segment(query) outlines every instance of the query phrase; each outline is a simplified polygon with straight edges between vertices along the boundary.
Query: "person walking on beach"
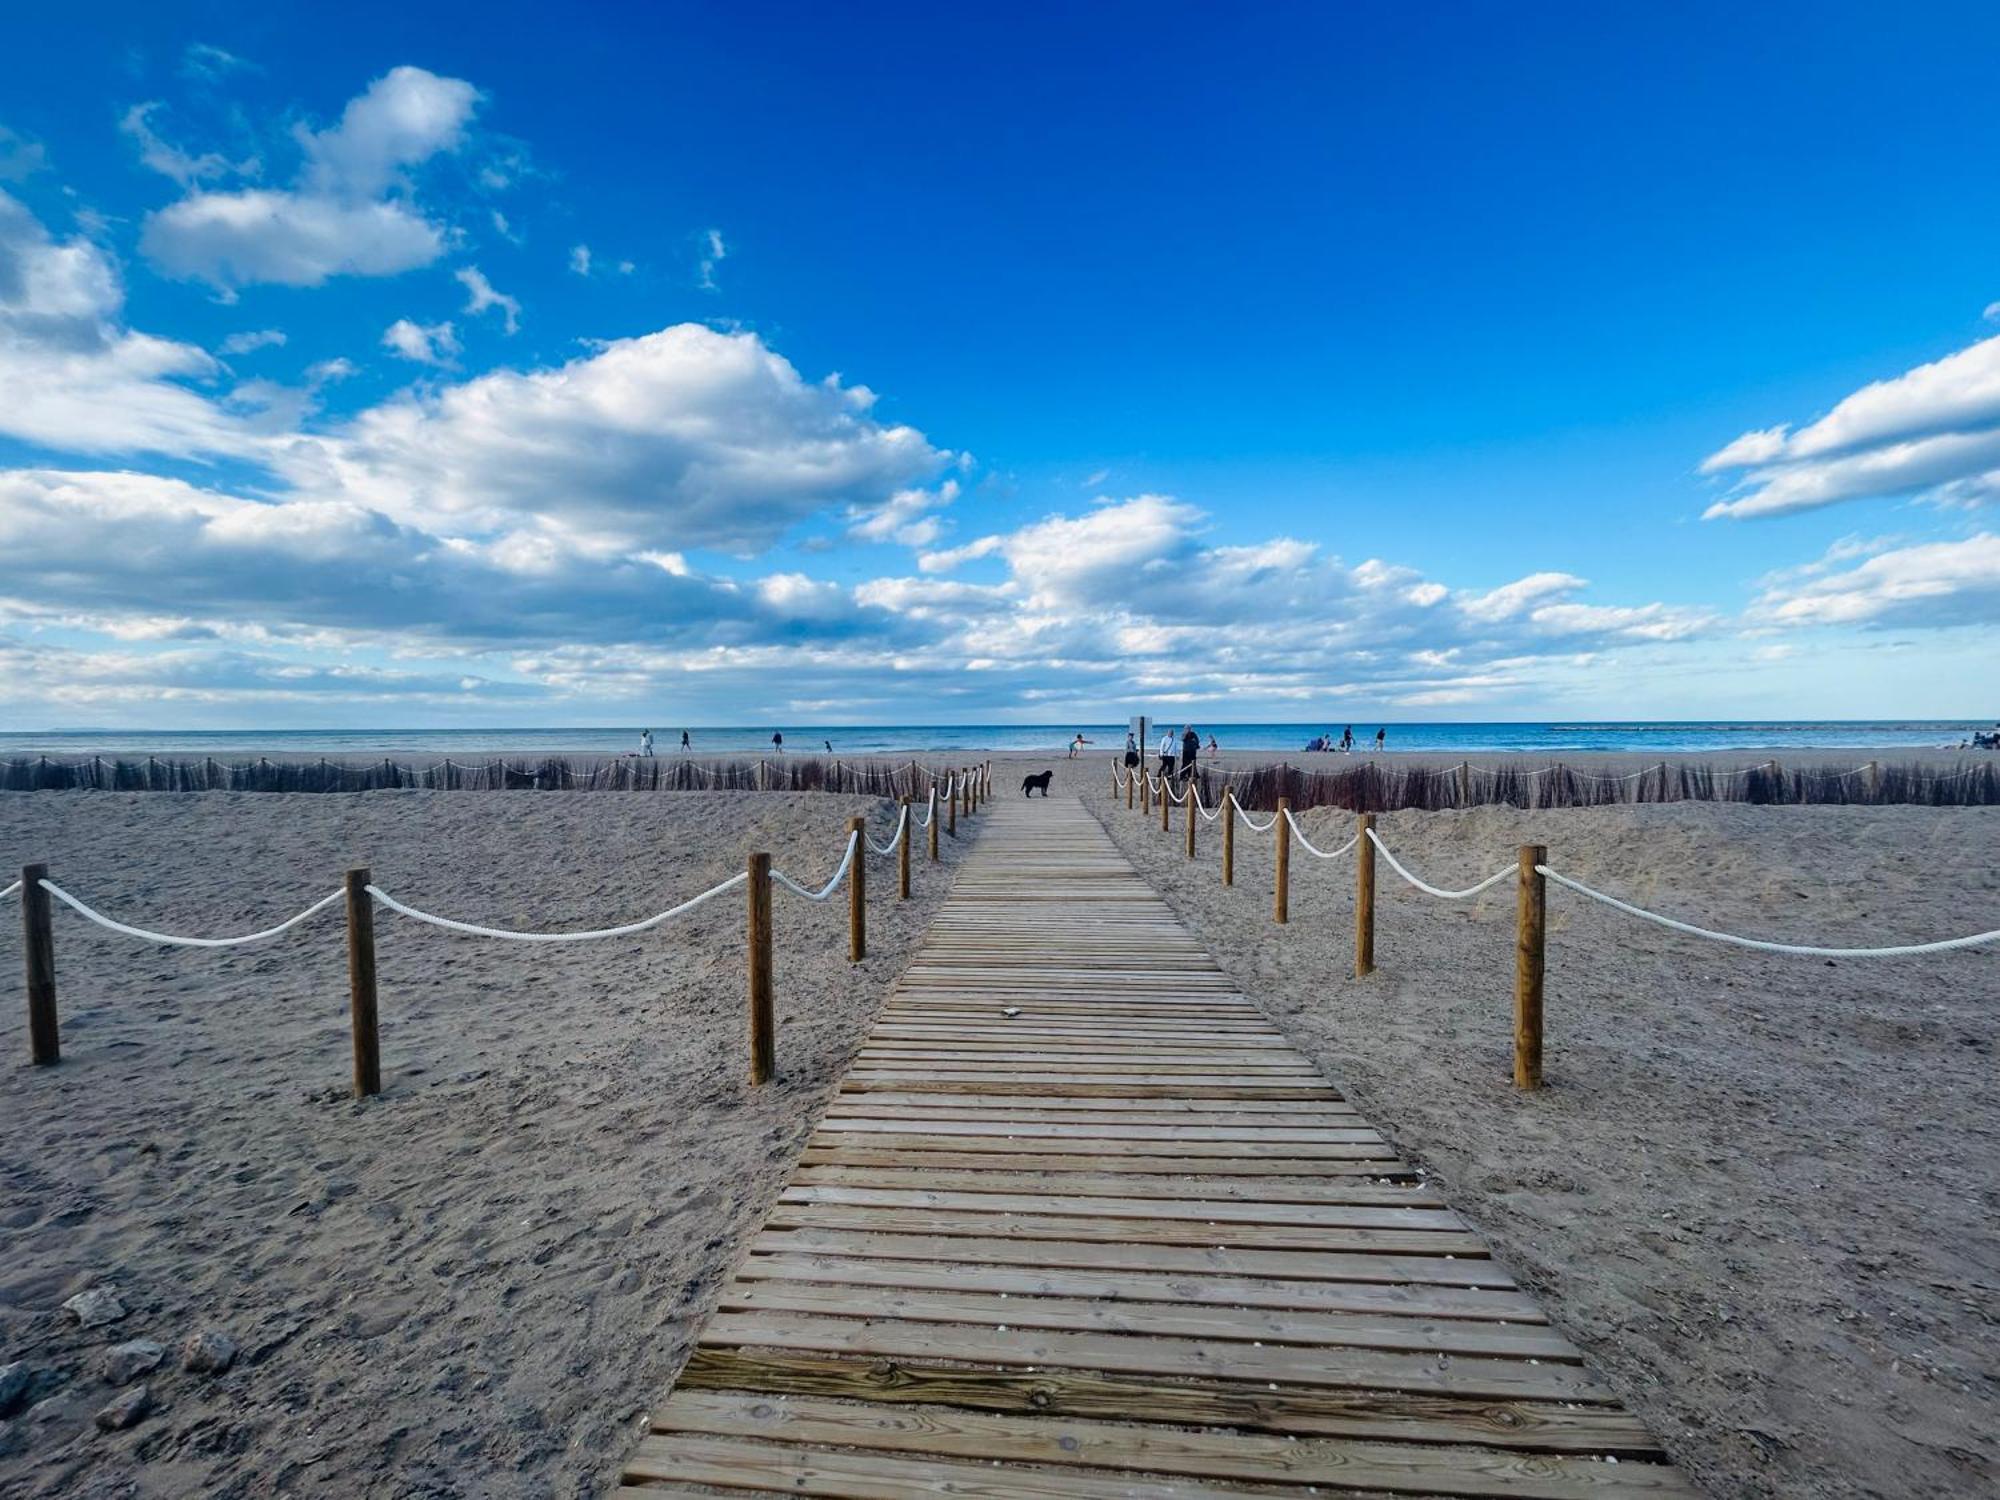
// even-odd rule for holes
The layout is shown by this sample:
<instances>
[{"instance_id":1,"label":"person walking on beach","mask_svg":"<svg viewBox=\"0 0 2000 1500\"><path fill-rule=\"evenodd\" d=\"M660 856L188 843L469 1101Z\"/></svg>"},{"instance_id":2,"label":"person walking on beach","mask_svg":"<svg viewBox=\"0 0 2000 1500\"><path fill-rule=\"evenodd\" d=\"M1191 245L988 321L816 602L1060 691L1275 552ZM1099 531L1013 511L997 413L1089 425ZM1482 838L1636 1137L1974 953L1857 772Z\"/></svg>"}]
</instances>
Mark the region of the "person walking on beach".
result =
<instances>
[{"instance_id":1,"label":"person walking on beach","mask_svg":"<svg viewBox=\"0 0 2000 1500\"><path fill-rule=\"evenodd\" d=\"M1137 768L1141 762L1140 749L1134 734L1128 729L1125 745L1124 763L1127 768Z\"/></svg>"},{"instance_id":2,"label":"person walking on beach","mask_svg":"<svg viewBox=\"0 0 2000 1500\"><path fill-rule=\"evenodd\" d=\"M783 753L783 736L781 731L774 733L771 739L775 752L781 754Z\"/></svg>"},{"instance_id":3,"label":"person walking on beach","mask_svg":"<svg viewBox=\"0 0 2000 1500\"><path fill-rule=\"evenodd\" d=\"M1159 767L1159 774L1164 777L1170 777L1174 774L1177 744L1174 734L1171 730L1164 730L1158 743Z\"/></svg>"},{"instance_id":4,"label":"person walking on beach","mask_svg":"<svg viewBox=\"0 0 2000 1500\"><path fill-rule=\"evenodd\" d=\"M1200 741L1198 733L1190 726L1184 726L1181 741L1181 772L1184 779L1191 781L1195 774Z\"/></svg>"},{"instance_id":5,"label":"person walking on beach","mask_svg":"<svg viewBox=\"0 0 2000 1500\"><path fill-rule=\"evenodd\" d=\"M653 757L655 753L653 736L650 728L642 729L639 754L643 757Z\"/></svg>"},{"instance_id":6,"label":"person walking on beach","mask_svg":"<svg viewBox=\"0 0 2000 1500\"><path fill-rule=\"evenodd\" d=\"M1375 740L1375 746L1377 753L1381 753L1385 750L1386 744L1386 727L1379 728Z\"/></svg>"},{"instance_id":7,"label":"person walking on beach","mask_svg":"<svg viewBox=\"0 0 2000 1500\"><path fill-rule=\"evenodd\" d=\"M1348 724L1345 728L1339 747L1343 752L1352 753L1354 742L1354 736L1352 726Z\"/></svg>"},{"instance_id":8,"label":"person walking on beach","mask_svg":"<svg viewBox=\"0 0 2000 1500\"><path fill-rule=\"evenodd\" d=\"M681 737L681 749L683 753L688 753L691 748L691 742L689 732L684 728Z\"/></svg>"}]
</instances>

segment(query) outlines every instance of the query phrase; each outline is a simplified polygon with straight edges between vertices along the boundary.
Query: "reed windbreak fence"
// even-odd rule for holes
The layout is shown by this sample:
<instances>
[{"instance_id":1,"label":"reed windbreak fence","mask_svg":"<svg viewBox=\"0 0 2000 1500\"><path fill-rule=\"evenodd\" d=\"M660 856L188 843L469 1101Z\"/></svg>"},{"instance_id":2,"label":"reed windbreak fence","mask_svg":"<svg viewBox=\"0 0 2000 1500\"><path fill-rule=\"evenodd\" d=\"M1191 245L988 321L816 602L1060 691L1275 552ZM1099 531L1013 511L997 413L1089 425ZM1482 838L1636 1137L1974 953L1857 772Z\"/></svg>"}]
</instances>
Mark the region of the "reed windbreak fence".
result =
<instances>
[{"instance_id":1,"label":"reed windbreak fence","mask_svg":"<svg viewBox=\"0 0 2000 1500\"><path fill-rule=\"evenodd\" d=\"M495 759L472 763L446 759L422 765L388 759L360 761L333 758L225 759L210 757L56 757L41 755L0 760L0 791L95 790L99 791L337 793L408 789L466 791L815 791L922 800L965 771L961 768L934 769L916 762L853 761L806 756L735 760L632 756L582 760L553 757L530 761Z\"/></svg>"},{"instance_id":2,"label":"reed windbreak fence","mask_svg":"<svg viewBox=\"0 0 2000 1500\"><path fill-rule=\"evenodd\" d=\"M1873 761L1852 767L1792 766L1774 760L1746 768L1723 769L1691 762L1662 763L1626 773L1555 763L1543 766L1407 766L1371 761L1331 770L1302 769L1286 762L1238 771L1197 768L1203 803L1214 806L1226 784L1239 807L1274 812L1282 797L1295 812L1330 806L1353 812L1436 811L1492 805L1531 809L1690 801L1721 801L1771 805L1822 804L1961 806L2000 805L2000 756L1988 755L1947 768Z\"/></svg>"}]
</instances>

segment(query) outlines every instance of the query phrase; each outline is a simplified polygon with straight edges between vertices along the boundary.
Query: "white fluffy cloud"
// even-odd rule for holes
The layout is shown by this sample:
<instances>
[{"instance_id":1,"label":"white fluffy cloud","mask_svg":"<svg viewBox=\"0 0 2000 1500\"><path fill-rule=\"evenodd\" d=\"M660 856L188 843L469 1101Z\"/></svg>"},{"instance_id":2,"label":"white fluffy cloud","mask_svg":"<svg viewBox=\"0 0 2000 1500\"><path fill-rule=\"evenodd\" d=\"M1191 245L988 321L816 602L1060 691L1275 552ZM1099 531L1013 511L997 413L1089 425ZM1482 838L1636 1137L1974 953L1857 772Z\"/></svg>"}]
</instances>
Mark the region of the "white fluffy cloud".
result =
<instances>
[{"instance_id":1,"label":"white fluffy cloud","mask_svg":"<svg viewBox=\"0 0 2000 1500\"><path fill-rule=\"evenodd\" d=\"M421 325L408 318L396 320L382 335L381 344L404 359L414 362L441 366L449 363L462 351L452 323L447 321L432 325Z\"/></svg>"},{"instance_id":2,"label":"white fluffy cloud","mask_svg":"<svg viewBox=\"0 0 2000 1500\"><path fill-rule=\"evenodd\" d=\"M313 287L336 275L387 275L429 264L444 252L447 232L416 204L410 169L461 147L480 97L471 84L405 65L392 70L347 104L340 123L324 132L298 126L293 135L306 160L290 189L199 190L148 216L141 239L142 252L164 273L226 289L261 282ZM149 144L143 106L126 119L148 161L186 186L220 174L219 159L194 158Z\"/></svg>"},{"instance_id":3,"label":"white fluffy cloud","mask_svg":"<svg viewBox=\"0 0 2000 1500\"><path fill-rule=\"evenodd\" d=\"M1865 387L1840 401L1824 416L1795 431L1788 424L1746 433L1705 460L1704 472L1738 474L1734 491L1708 508L1708 518L1780 515L1870 497L1921 496L1946 503L1982 505L2000 496L2000 335L1936 361Z\"/></svg>"},{"instance_id":4,"label":"white fluffy cloud","mask_svg":"<svg viewBox=\"0 0 2000 1500\"><path fill-rule=\"evenodd\" d=\"M748 553L767 547L791 526L828 509L879 505L896 491L934 476L950 459L913 428L882 424L871 417L872 394L831 381L811 383L755 336L685 324L618 342L554 370L497 371L442 389L408 393L328 432L296 437L272 460L302 495L348 497L390 516L460 534L534 536L549 544L598 554L708 547Z\"/></svg>"},{"instance_id":5,"label":"white fluffy cloud","mask_svg":"<svg viewBox=\"0 0 2000 1500\"><path fill-rule=\"evenodd\" d=\"M464 267L454 272L454 277L467 289L468 299L464 311L468 316L476 316L490 309L498 309L503 317L505 331L510 335L518 332L521 304L516 298L497 291L477 267Z\"/></svg>"},{"instance_id":6,"label":"white fluffy cloud","mask_svg":"<svg viewBox=\"0 0 2000 1500\"><path fill-rule=\"evenodd\" d=\"M1880 548L1846 542L1836 544L1822 563L1775 581L1753 605L1752 616L1777 625L1853 625L1946 627L1960 625L2000 626L2000 535L1983 532L1961 539Z\"/></svg>"}]
</instances>

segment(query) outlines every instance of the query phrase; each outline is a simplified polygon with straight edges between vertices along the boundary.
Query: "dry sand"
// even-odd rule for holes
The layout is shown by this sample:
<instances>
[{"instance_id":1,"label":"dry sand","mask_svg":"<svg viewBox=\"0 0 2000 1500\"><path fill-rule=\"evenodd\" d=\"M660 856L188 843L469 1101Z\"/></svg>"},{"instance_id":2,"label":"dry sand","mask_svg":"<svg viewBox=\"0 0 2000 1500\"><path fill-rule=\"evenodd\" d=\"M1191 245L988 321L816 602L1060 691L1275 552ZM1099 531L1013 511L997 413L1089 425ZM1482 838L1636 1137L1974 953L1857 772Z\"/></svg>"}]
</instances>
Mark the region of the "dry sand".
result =
<instances>
[{"instance_id":1,"label":"dry sand","mask_svg":"<svg viewBox=\"0 0 2000 1500\"><path fill-rule=\"evenodd\" d=\"M1272 838L1239 832L1236 888L1221 889L1214 825L1202 823L1197 866L1185 860L1178 808L1171 836L1111 800L1102 765L1066 777L1233 975L1414 1161L1424 1164L1693 1474L1716 1496L1970 1496L2000 1493L2000 1068L2000 948L1889 962L1779 957L1688 939L1550 889L1546 1089L1526 1096L1510 1086L1513 883L1466 904L1433 901L1379 865L1377 974L1352 979L1353 856L1323 865L1294 851L1290 926L1271 921ZM2000 810L1680 804L1526 813L1500 808L1384 816L1383 838L1434 885L1463 886L1512 862L1521 842L1547 842L1554 867L1651 908L1744 934L1838 946L1919 941L2000 927ZM1352 819L1327 809L1301 819L1322 848L1345 842Z\"/></svg>"},{"instance_id":2,"label":"dry sand","mask_svg":"<svg viewBox=\"0 0 2000 1500\"><path fill-rule=\"evenodd\" d=\"M10 1496L595 1497L606 1487L649 1397L665 1389L721 1279L787 1173L822 1102L947 886L917 845L917 901L897 907L891 860L871 865L871 956L857 968L845 961L845 907L776 895L780 1080L754 1092L746 1084L742 899L732 892L662 931L598 943L536 947L465 938L379 914L385 1094L365 1103L349 1098L344 953L337 911L274 943L220 952L157 949L56 914L65 1062L32 1069L19 1019L22 948L10 901L0 932L0 991L9 999L0 1062L0 1358L42 1369L54 1404L0 1418L0 1492ZM884 838L883 803L818 794L499 794L391 792L356 795L0 794L0 870L47 858L57 881L114 915L173 932L247 931L304 905L356 863L412 903L493 926L592 927L651 913L738 871L749 847L817 884L833 866L847 815L866 810ZM125 1432L98 1432L91 1416L119 1393L100 1373L109 1346L142 1337L168 1346L151 1414ZM242 1354L220 1377L181 1372L176 1344L209 1327L228 1333ZM59 1309L73 1293L109 1285L129 1313L88 1331Z\"/></svg>"}]
</instances>

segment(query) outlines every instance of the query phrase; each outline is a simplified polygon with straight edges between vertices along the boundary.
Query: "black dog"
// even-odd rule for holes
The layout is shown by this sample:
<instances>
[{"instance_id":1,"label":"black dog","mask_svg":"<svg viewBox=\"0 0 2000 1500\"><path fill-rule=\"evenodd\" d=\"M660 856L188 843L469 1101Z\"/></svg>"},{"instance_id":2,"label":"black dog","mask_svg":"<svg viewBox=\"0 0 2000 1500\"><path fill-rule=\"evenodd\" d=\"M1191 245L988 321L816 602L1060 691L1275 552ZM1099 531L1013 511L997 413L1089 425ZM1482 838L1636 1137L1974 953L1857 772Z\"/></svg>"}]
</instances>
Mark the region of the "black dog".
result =
<instances>
[{"instance_id":1,"label":"black dog","mask_svg":"<svg viewBox=\"0 0 2000 1500\"><path fill-rule=\"evenodd\" d=\"M1046 799L1053 777L1053 770L1026 776L1022 784L1024 796L1031 796L1035 788L1039 787L1042 795Z\"/></svg>"}]
</instances>

